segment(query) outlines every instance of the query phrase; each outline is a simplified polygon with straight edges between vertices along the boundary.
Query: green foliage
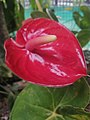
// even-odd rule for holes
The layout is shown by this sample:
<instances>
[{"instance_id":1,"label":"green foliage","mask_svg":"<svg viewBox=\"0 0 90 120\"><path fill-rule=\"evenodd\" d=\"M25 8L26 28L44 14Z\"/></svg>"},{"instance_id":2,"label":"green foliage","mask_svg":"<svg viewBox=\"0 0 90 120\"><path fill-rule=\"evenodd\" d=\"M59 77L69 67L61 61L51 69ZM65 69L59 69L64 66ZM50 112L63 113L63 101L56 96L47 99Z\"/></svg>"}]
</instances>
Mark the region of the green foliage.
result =
<instances>
[{"instance_id":1,"label":"green foliage","mask_svg":"<svg viewBox=\"0 0 90 120\"><path fill-rule=\"evenodd\" d=\"M46 9L46 13L49 17L49 18L54 20L58 22L59 22L55 14L54 15L54 11L51 9Z\"/></svg>"},{"instance_id":2,"label":"green foliage","mask_svg":"<svg viewBox=\"0 0 90 120\"><path fill-rule=\"evenodd\" d=\"M43 18L41 17L45 18L48 18L47 14L43 12L37 11L33 11L31 14L31 16L33 19L38 18Z\"/></svg>"},{"instance_id":3,"label":"green foliage","mask_svg":"<svg viewBox=\"0 0 90 120\"><path fill-rule=\"evenodd\" d=\"M46 12L34 11L31 13L31 16L33 19L38 18L43 18L41 17L46 18L52 19L58 22L58 20L56 16L52 10L47 9L43 10Z\"/></svg>"},{"instance_id":4,"label":"green foliage","mask_svg":"<svg viewBox=\"0 0 90 120\"><path fill-rule=\"evenodd\" d=\"M50 0L38 0L43 9L45 8L49 8L50 6ZM35 1L36 0L30 0L31 6L33 10L38 10L37 5Z\"/></svg>"},{"instance_id":5,"label":"green foliage","mask_svg":"<svg viewBox=\"0 0 90 120\"><path fill-rule=\"evenodd\" d=\"M85 112L84 110L89 101L90 95L90 90L88 85L84 79L81 79L72 85L66 87L60 88L51 88L39 86L31 84L28 85L20 94L17 98L13 108L10 116L10 120L57 120L89 120L90 118L90 113ZM83 89L83 93L82 91Z\"/></svg>"},{"instance_id":6,"label":"green foliage","mask_svg":"<svg viewBox=\"0 0 90 120\"><path fill-rule=\"evenodd\" d=\"M86 45L90 40L90 7L86 6L81 6L80 9L82 12L82 14L78 13L79 12L74 12L73 15L74 19L76 23L80 28L81 29L80 32L77 33L77 37L82 46L82 47Z\"/></svg>"},{"instance_id":7,"label":"green foliage","mask_svg":"<svg viewBox=\"0 0 90 120\"><path fill-rule=\"evenodd\" d=\"M90 40L90 29L84 29L79 32L77 37L82 46L86 45Z\"/></svg>"},{"instance_id":8,"label":"green foliage","mask_svg":"<svg viewBox=\"0 0 90 120\"><path fill-rule=\"evenodd\" d=\"M13 37L15 37L15 35L13 34L16 30L20 28L21 25L23 20L24 20L24 10L21 4L19 2L18 4L16 0L1 0L3 1L3 5L2 3L3 7L3 9L5 16L7 27L10 34L9 35ZM6 76L7 78L8 75L8 71L10 70L7 70L7 69L3 63L4 59L4 52L3 45L3 41L2 39L0 46L0 52L1 50L0 57L0 76L3 76L1 77Z\"/></svg>"},{"instance_id":9,"label":"green foliage","mask_svg":"<svg viewBox=\"0 0 90 120\"><path fill-rule=\"evenodd\" d=\"M20 29L21 24L24 19L24 9L20 3L19 3L15 0L6 0L5 6L3 2L3 4L4 12L7 25L9 32L12 32L18 29L19 27Z\"/></svg>"},{"instance_id":10,"label":"green foliage","mask_svg":"<svg viewBox=\"0 0 90 120\"><path fill-rule=\"evenodd\" d=\"M30 0L31 6L33 10L38 10L37 5L35 1L36 0ZM43 2L43 0L38 0L40 4L41 6Z\"/></svg>"},{"instance_id":11,"label":"green foliage","mask_svg":"<svg viewBox=\"0 0 90 120\"><path fill-rule=\"evenodd\" d=\"M40 5L41 7L42 5L42 9L43 11L42 12L38 10L37 6L39 5L35 4L36 3L35 0L33 1L31 1L31 5L34 10L31 14L31 16L33 19L38 18L42 18L40 17L52 19L58 22L58 20L55 14L54 15L54 10L50 9L49 3L50 4L49 2L51 1L46 0L42 1L38 0Z\"/></svg>"},{"instance_id":12,"label":"green foliage","mask_svg":"<svg viewBox=\"0 0 90 120\"><path fill-rule=\"evenodd\" d=\"M22 23L22 22L24 19L24 9L22 5L21 5L19 1L18 5L16 1L15 6L15 19L16 25L16 29L19 29L21 27Z\"/></svg>"},{"instance_id":13,"label":"green foliage","mask_svg":"<svg viewBox=\"0 0 90 120\"><path fill-rule=\"evenodd\" d=\"M6 5L3 4L4 12L7 25L9 32L11 32L15 30L16 25L14 17L15 13L14 9L15 7L15 0L11 1L12 0L7 0L6 3ZM15 27L14 28L14 26L15 26Z\"/></svg>"},{"instance_id":14,"label":"green foliage","mask_svg":"<svg viewBox=\"0 0 90 120\"><path fill-rule=\"evenodd\" d=\"M1 62L0 67L0 76L5 77L11 77L12 76L12 72L7 68L5 64Z\"/></svg>"},{"instance_id":15,"label":"green foliage","mask_svg":"<svg viewBox=\"0 0 90 120\"><path fill-rule=\"evenodd\" d=\"M50 0L41 0L43 1L42 4L43 9L46 8L50 8Z\"/></svg>"}]
</instances>

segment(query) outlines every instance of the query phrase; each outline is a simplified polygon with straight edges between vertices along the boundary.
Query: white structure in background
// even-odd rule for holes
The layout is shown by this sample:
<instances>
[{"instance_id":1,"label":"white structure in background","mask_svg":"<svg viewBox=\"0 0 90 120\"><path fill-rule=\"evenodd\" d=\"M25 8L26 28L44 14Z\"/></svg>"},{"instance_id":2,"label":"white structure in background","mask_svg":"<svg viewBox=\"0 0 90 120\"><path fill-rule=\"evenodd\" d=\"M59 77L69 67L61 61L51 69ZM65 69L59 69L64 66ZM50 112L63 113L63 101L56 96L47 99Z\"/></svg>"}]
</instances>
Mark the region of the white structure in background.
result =
<instances>
[{"instance_id":1,"label":"white structure in background","mask_svg":"<svg viewBox=\"0 0 90 120\"><path fill-rule=\"evenodd\" d=\"M84 1L88 1L89 3L90 0L52 0L52 5L61 6L79 6L80 4L86 2Z\"/></svg>"},{"instance_id":2,"label":"white structure in background","mask_svg":"<svg viewBox=\"0 0 90 120\"><path fill-rule=\"evenodd\" d=\"M30 8L30 4L29 0L24 0L24 8L26 9Z\"/></svg>"},{"instance_id":3,"label":"white structure in background","mask_svg":"<svg viewBox=\"0 0 90 120\"><path fill-rule=\"evenodd\" d=\"M73 6L73 0L52 0L52 5L63 6Z\"/></svg>"},{"instance_id":4,"label":"white structure in background","mask_svg":"<svg viewBox=\"0 0 90 120\"><path fill-rule=\"evenodd\" d=\"M62 2L59 2L59 5L69 6L73 6L73 0L59 0Z\"/></svg>"}]
</instances>

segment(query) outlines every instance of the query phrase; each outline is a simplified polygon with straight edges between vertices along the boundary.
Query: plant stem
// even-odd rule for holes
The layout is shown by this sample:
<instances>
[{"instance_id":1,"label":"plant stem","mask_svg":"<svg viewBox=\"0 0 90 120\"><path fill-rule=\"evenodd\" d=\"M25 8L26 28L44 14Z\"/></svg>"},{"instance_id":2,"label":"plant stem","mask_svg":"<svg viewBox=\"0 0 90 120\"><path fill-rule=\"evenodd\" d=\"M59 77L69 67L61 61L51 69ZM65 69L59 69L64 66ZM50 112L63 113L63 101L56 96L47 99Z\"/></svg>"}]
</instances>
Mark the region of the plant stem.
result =
<instances>
[{"instance_id":1,"label":"plant stem","mask_svg":"<svg viewBox=\"0 0 90 120\"><path fill-rule=\"evenodd\" d=\"M37 6L39 11L43 12L43 10L41 6L39 1L37 0L35 0Z\"/></svg>"}]
</instances>

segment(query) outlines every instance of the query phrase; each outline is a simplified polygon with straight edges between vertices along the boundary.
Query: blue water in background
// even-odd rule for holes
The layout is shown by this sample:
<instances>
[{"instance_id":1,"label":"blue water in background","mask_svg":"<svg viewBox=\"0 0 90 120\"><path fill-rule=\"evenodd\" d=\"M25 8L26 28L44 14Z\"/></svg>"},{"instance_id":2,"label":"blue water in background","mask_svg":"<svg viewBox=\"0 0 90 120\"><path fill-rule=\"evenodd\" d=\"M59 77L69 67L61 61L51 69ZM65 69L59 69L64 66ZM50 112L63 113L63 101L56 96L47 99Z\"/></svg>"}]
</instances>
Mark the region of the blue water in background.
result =
<instances>
[{"instance_id":1,"label":"blue water in background","mask_svg":"<svg viewBox=\"0 0 90 120\"><path fill-rule=\"evenodd\" d=\"M59 18L59 22L64 25L69 29L75 31L79 31L80 29L76 24L74 21L73 16L73 12L75 11L79 11L79 7L74 7L76 8L72 7L67 7L63 6L65 7L61 6L57 7L58 6L52 6L51 9L54 9L55 13L55 15ZM31 11L32 13L32 9L30 6L29 8L25 10L25 19L29 18L30 16Z\"/></svg>"},{"instance_id":2,"label":"blue water in background","mask_svg":"<svg viewBox=\"0 0 90 120\"><path fill-rule=\"evenodd\" d=\"M70 7L66 6L65 8L65 6L61 6L57 7L58 6L52 6L51 9L54 9L55 13L55 14L58 18L60 23L64 25L69 29L72 31L80 31L80 29L76 24L73 18L73 12L78 11L76 12L80 12L80 11L79 7L75 6L76 7ZM30 15L32 11L33 11L31 7L30 7L26 9L25 10L25 19L30 18ZM90 42L83 48L86 49L90 49Z\"/></svg>"}]
</instances>

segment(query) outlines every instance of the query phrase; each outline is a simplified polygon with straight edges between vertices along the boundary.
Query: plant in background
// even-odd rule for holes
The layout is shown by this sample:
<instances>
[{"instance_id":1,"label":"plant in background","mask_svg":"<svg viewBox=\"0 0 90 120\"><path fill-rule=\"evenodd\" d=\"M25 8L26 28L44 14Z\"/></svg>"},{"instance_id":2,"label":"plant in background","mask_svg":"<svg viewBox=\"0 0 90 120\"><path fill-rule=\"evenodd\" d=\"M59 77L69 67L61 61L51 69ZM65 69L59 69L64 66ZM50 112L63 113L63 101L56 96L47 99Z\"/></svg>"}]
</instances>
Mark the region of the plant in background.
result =
<instances>
[{"instance_id":1,"label":"plant in background","mask_svg":"<svg viewBox=\"0 0 90 120\"><path fill-rule=\"evenodd\" d=\"M9 38L10 36L15 37L15 34L14 34L17 29L20 28L21 25L23 20L24 20L24 11L23 7L19 2L18 4L17 0L0 0L0 100L6 97L7 97L8 102L10 99L9 106L11 108L15 99L16 94L17 96L18 90L13 89L15 88L13 84L14 82L22 80L18 78L15 79L15 75L12 74L12 73L7 67L4 62L4 50L3 46L5 39ZM0 112L1 112L3 108L1 106L1 101L0 103ZM0 117L2 120L1 116ZM9 89L8 87L9 85Z\"/></svg>"},{"instance_id":2,"label":"plant in background","mask_svg":"<svg viewBox=\"0 0 90 120\"><path fill-rule=\"evenodd\" d=\"M43 18L48 18L53 20L58 21L58 20L55 14L54 14L54 10L49 8L50 5L49 5L50 3L49 1L41 1L39 2L39 0L35 0L31 2L32 7L34 7L36 4L37 8L35 9L35 8L33 8L34 9L33 12L31 13L31 17L34 19L34 18L42 18L43 17ZM41 5L43 5L41 6ZM42 7L43 6L43 7Z\"/></svg>"},{"instance_id":3,"label":"plant in background","mask_svg":"<svg viewBox=\"0 0 90 120\"><path fill-rule=\"evenodd\" d=\"M38 7L42 8L40 9L49 8L50 6L50 0L30 0L31 6L33 10L38 10ZM40 7L41 5L43 7ZM40 6L38 6L38 5L39 5Z\"/></svg>"},{"instance_id":4,"label":"plant in background","mask_svg":"<svg viewBox=\"0 0 90 120\"><path fill-rule=\"evenodd\" d=\"M76 33L76 35L79 41L82 46L82 47L86 45L90 40L90 15L89 17L90 12L90 8L87 6L81 6L80 9L82 13L76 12L73 13L73 16L76 23L80 28L80 31Z\"/></svg>"},{"instance_id":5,"label":"plant in background","mask_svg":"<svg viewBox=\"0 0 90 120\"><path fill-rule=\"evenodd\" d=\"M20 29L21 24L24 19L24 9L20 2L15 1L17 0L10 1L12 0L7 0L5 4L5 6L3 3L4 12L6 20L7 25L9 32L10 33L16 31L19 27Z\"/></svg>"},{"instance_id":6,"label":"plant in background","mask_svg":"<svg viewBox=\"0 0 90 120\"><path fill-rule=\"evenodd\" d=\"M6 71L3 70L7 69L4 64L3 62L4 60L4 51L3 46L4 40L10 37L10 36L15 37L15 31L19 28L20 28L21 25L23 20L24 20L24 9L22 5L18 2L15 0L10 1L12 0L1 0L0 3L0 14L1 18L0 23L0 67L1 65L0 69L1 73L6 73L5 74L6 75L3 74L2 75L0 74L1 77L7 75L6 74L7 74ZM5 69L2 69L3 68Z\"/></svg>"},{"instance_id":7,"label":"plant in background","mask_svg":"<svg viewBox=\"0 0 90 120\"><path fill-rule=\"evenodd\" d=\"M0 1L0 65L4 58L4 53L3 44L5 39L9 38L9 34L6 24L5 17L3 9L3 3L4 2Z\"/></svg>"}]
</instances>

